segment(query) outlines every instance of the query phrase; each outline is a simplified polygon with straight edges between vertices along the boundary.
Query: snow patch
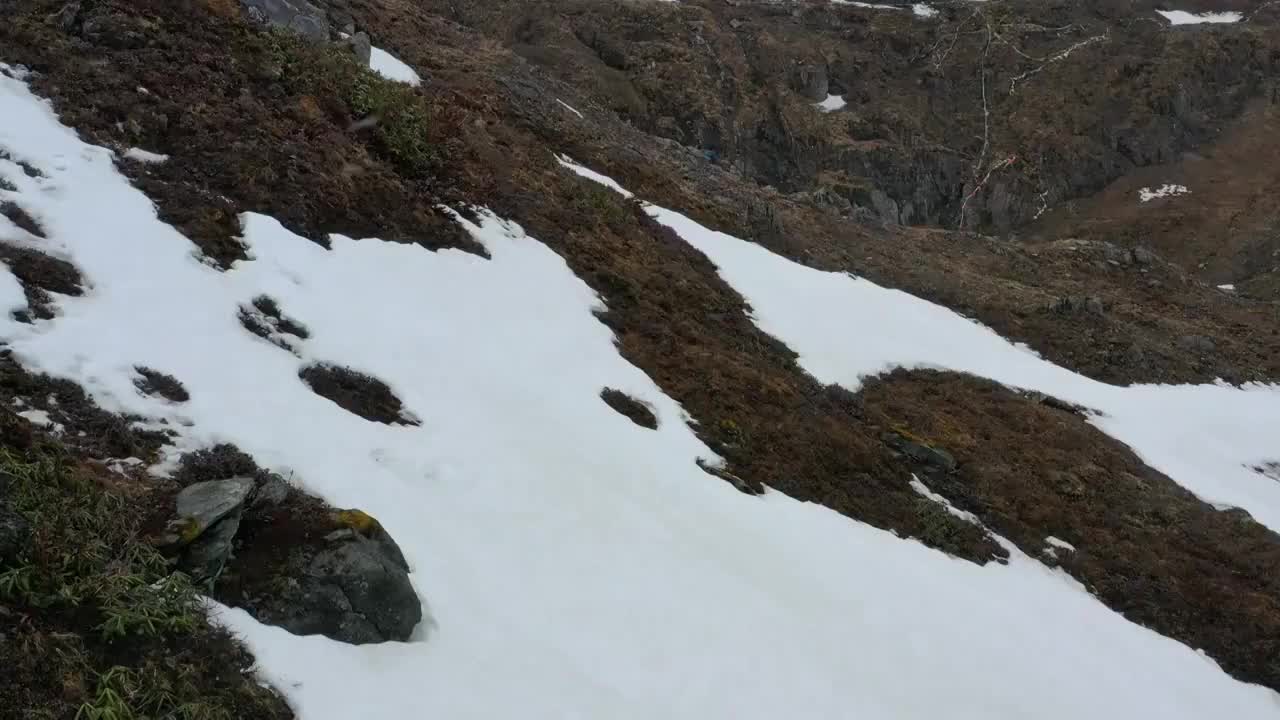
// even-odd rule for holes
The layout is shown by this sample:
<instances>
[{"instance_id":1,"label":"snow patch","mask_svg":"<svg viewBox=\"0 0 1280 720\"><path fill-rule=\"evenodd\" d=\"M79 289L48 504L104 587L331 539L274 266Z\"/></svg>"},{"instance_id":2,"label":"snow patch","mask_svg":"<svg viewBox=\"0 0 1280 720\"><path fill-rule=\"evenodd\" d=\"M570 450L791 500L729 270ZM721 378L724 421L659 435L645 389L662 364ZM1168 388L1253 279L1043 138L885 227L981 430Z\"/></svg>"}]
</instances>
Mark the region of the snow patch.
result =
<instances>
[{"instance_id":1,"label":"snow patch","mask_svg":"<svg viewBox=\"0 0 1280 720\"><path fill-rule=\"evenodd\" d=\"M123 153L124 157L143 163L156 164L166 162L170 157L166 154L161 154L148 151L135 147L129 149Z\"/></svg>"},{"instance_id":2,"label":"snow patch","mask_svg":"<svg viewBox=\"0 0 1280 720\"><path fill-rule=\"evenodd\" d=\"M846 106L847 103L843 97L839 95L829 94L826 99L816 104L819 109L824 112L830 112L838 110Z\"/></svg>"},{"instance_id":3,"label":"snow patch","mask_svg":"<svg viewBox=\"0 0 1280 720\"><path fill-rule=\"evenodd\" d=\"M1235 284L1221 284L1216 287L1219 289L1229 293L1234 293L1236 289Z\"/></svg>"},{"instance_id":4,"label":"snow patch","mask_svg":"<svg viewBox=\"0 0 1280 720\"><path fill-rule=\"evenodd\" d=\"M911 488L919 495L940 505L952 515L971 524L982 527L983 523L977 516L970 512L955 508L947 498L930 490L926 485L913 475L913 479L909 483Z\"/></svg>"},{"instance_id":5,"label":"snow patch","mask_svg":"<svg viewBox=\"0 0 1280 720\"><path fill-rule=\"evenodd\" d=\"M1070 552L1075 552L1075 545L1068 542L1063 539L1051 536L1044 539L1044 544L1057 548L1057 550L1064 550Z\"/></svg>"},{"instance_id":6,"label":"snow patch","mask_svg":"<svg viewBox=\"0 0 1280 720\"><path fill-rule=\"evenodd\" d=\"M580 119L584 118L584 115L579 111L573 107L561 100L557 98L556 102L569 111L576 115Z\"/></svg>"},{"instance_id":7,"label":"snow patch","mask_svg":"<svg viewBox=\"0 0 1280 720\"><path fill-rule=\"evenodd\" d=\"M375 72L388 79L405 83L415 86L420 85L422 79L412 68L391 54L374 46L371 50L369 67Z\"/></svg>"},{"instance_id":8,"label":"snow patch","mask_svg":"<svg viewBox=\"0 0 1280 720\"><path fill-rule=\"evenodd\" d=\"M5 263L0 263L0 313L7 317L14 312L26 309L28 306L24 290L20 282Z\"/></svg>"},{"instance_id":9,"label":"snow patch","mask_svg":"<svg viewBox=\"0 0 1280 720\"><path fill-rule=\"evenodd\" d=\"M927 18L936 16L939 12L926 3L916 3L909 5L897 5L870 3L862 2L854 0L829 0L833 4L837 4L869 9L892 10L904 11L909 10L917 17Z\"/></svg>"},{"instance_id":10,"label":"snow patch","mask_svg":"<svg viewBox=\"0 0 1280 720\"><path fill-rule=\"evenodd\" d=\"M1140 202L1145 203L1155 199L1178 196L1188 194L1191 192L1185 185L1177 184L1165 184L1153 190L1148 187L1143 187L1138 191Z\"/></svg>"},{"instance_id":11,"label":"snow patch","mask_svg":"<svg viewBox=\"0 0 1280 720\"><path fill-rule=\"evenodd\" d=\"M1164 17L1173 25L1181 25L1211 23L1232 23L1240 21L1242 17L1241 12L1209 12L1197 14L1179 10L1168 11L1164 10L1156 10L1158 14Z\"/></svg>"},{"instance_id":12,"label":"snow patch","mask_svg":"<svg viewBox=\"0 0 1280 720\"><path fill-rule=\"evenodd\" d=\"M558 155L557 160L561 166L566 168L578 175L609 188L627 198L634 197L632 193L628 191L615 181L608 177L587 168L572 161L566 157Z\"/></svg>"},{"instance_id":13,"label":"snow patch","mask_svg":"<svg viewBox=\"0 0 1280 720\"><path fill-rule=\"evenodd\" d=\"M64 425L53 420L47 411L39 409L29 409L17 413L18 416L22 417L35 426L47 429L56 434L61 434L65 429Z\"/></svg>"}]
</instances>

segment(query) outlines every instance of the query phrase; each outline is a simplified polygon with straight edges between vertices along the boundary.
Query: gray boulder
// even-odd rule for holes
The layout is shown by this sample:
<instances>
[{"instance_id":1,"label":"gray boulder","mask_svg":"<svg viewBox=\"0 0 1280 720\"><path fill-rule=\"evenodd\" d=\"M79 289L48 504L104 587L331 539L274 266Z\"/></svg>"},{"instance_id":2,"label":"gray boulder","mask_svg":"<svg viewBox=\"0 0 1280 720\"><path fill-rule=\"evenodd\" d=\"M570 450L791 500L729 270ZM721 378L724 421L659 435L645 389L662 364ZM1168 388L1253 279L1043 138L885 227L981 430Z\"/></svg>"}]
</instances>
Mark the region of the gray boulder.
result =
<instances>
[{"instance_id":1,"label":"gray boulder","mask_svg":"<svg viewBox=\"0 0 1280 720\"><path fill-rule=\"evenodd\" d=\"M802 64L793 69L792 82L794 89L809 100L815 102L819 102L827 98L830 87L829 76L825 65L813 64Z\"/></svg>"},{"instance_id":2,"label":"gray boulder","mask_svg":"<svg viewBox=\"0 0 1280 720\"><path fill-rule=\"evenodd\" d=\"M182 490L176 498L177 520L171 524L172 534L166 539L172 544L186 546L179 561L179 566L198 581L213 582L220 575L232 553L233 543L240 524L244 505L256 486L251 478L238 477L230 479L195 483Z\"/></svg>"},{"instance_id":3,"label":"gray boulder","mask_svg":"<svg viewBox=\"0 0 1280 720\"><path fill-rule=\"evenodd\" d=\"M317 553L311 560L301 578L289 583L288 589L278 598L269 600L260 618L300 635L319 634L339 641L357 644L408 640L423 618L422 603L409 580L407 566L399 549L389 537L372 539L350 531L340 531L329 535L332 545Z\"/></svg>"},{"instance_id":4,"label":"gray boulder","mask_svg":"<svg viewBox=\"0 0 1280 720\"><path fill-rule=\"evenodd\" d=\"M329 26L326 14L323 10L304 0L240 0L250 18L260 23L291 31L315 42L323 42L329 40Z\"/></svg>"},{"instance_id":5,"label":"gray boulder","mask_svg":"<svg viewBox=\"0 0 1280 720\"><path fill-rule=\"evenodd\" d=\"M279 506L287 500L292 490L291 485L281 477L273 475L259 487L251 503L251 507L260 507L264 506L273 507Z\"/></svg>"},{"instance_id":6,"label":"gray boulder","mask_svg":"<svg viewBox=\"0 0 1280 720\"><path fill-rule=\"evenodd\" d=\"M345 42L362 66L366 67L370 64L372 47L369 36L364 32L357 32L347 38Z\"/></svg>"},{"instance_id":7,"label":"gray boulder","mask_svg":"<svg viewBox=\"0 0 1280 720\"><path fill-rule=\"evenodd\" d=\"M245 476L228 479L195 483L181 490L176 499L176 509L179 520L181 540L191 542L228 515L238 512L255 487L254 480Z\"/></svg>"},{"instance_id":8,"label":"gray boulder","mask_svg":"<svg viewBox=\"0 0 1280 720\"><path fill-rule=\"evenodd\" d=\"M198 538L187 548L180 561L180 567L197 581L214 581L219 577L232 553L233 541L241 523L242 512L238 507L234 512L221 519Z\"/></svg>"}]
</instances>

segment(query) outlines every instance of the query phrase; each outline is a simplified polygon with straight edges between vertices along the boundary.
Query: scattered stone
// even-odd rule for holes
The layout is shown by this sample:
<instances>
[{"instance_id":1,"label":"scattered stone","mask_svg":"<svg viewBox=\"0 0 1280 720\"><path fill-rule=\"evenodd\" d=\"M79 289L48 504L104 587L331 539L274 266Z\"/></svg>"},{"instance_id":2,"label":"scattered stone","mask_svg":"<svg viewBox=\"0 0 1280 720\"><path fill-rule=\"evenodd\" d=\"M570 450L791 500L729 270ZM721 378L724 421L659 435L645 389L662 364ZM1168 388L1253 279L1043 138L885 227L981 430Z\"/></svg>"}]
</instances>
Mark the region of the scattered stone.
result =
<instances>
[{"instance_id":1,"label":"scattered stone","mask_svg":"<svg viewBox=\"0 0 1280 720\"><path fill-rule=\"evenodd\" d=\"M1155 263L1157 259L1156 253L1144 247L1137 247L1132 252L1132 256L1135 263L1142 265L1150 265Z\"/></svg>"},{"instance_id":2,"label":"scattered stone","mask_svg":"<svg viewBox=\"0 0 1280 720\"><path fill-rule=\"evenodd\" d=\"M1129 265L1134 259L1133 254L1128 250L1109 243L1103 243L1102 246L1105 260L1110 264L1121 266Z\"/></svg>"},{"instance_id":3,"label":"scattered stone","mask_svg":"<svg viewBox=\"0 0 1280 720\"><path fill-rule=\"evenodd\" d=\"M305 0L240 0L250 18L256 22L291 31L315 42L323 42L329 40L329 27L325 12Z\"/></svg>"},{"instance_id":4,"label":"scattered stone","mask_svg":"<svg viewBox=\"0 0 1280 720\"><path fill-rule=\"evenodd\" d=\"M1024 396L1033 401L1046 406L1052 408L1075 414L1086 415L1090 415L1090 410L1086 407L1069 402L1056 397L1035 391L1028 391L1023 393Z\"/></svg>"},{"instance_id":5,"label":"scattered stone","mask_svg":"<svg viewBox=\"0 0 1280 720\"><path fill-rule=\"evenodd\" d=\"M828 73L825 65L809 64L804 64L796 67L793 76L793 87L807 99L813 102L818 102L826 100L830 86Z\"/></svg>"},{"instance_id":6,"label":"scattered stone","mask_svg":"<svg viewBox=\"0 0 1280 720\"><path fill-rule=\"evenodd\" d=\"M80 13L82 3L78 0L66 3L61 9L48 16L46 21L55 27L68 32L72 30Z\"/></svg>"},{"instance_id":7,"label":"scattered stone","mask_svg":"<svg viewBox=\"0 0 1280 720\"><path fill-rule=\"evenodd\" d=\"M254 480L246 477L237 477L232 479L199 482L184 488L177 496L177 506L179 541L183 544L189 544L225 517L238 512L255 487Z\"/></svg>"},{"instance_id":8,"label":"scattered stone","mask_svg":"<svg viewBox=\"0 0 1280 720\"><path fill-rule=\"evenodd\" d=\"M369 36L364 32L356 32L344 41L349 48L363 66L370 65L372 46Z\"/></svg>"},{"instance_id":9,"label":"scattered stone","mask_svg":"<svg viewBox=\"0 0 1280 720\"><path fill-rule=\"evenodd\" d=\"M284 479L274 474L260 485L251 504L251 507L278 506L285 502L292 490L291 485Z\"/></svg>"},{"instance_id":10,"label":"scattered stone","mask_svg":"<svg viewBox=\"0 0 1280 720\"><path fill-rule=\"evenodd\" d=\"M882 440L892 448L913 461L921 463L929 467L948 473L954 472L958 468L958 463L952 455L943 449L933 447L912 439L902 432L896 431L882 435Z\"/></svg>"},{"instance_id":11,"label":"scattered stone","mask_svg":"<svg viewBox=\"0 0 1280 720\"><path fill-rule=\"evenodd\" d=\"M741 492L750 495L756 495L763 494L764 490L763 484L758 482L752 483L734 474L723 468L714 466L698 458L695 463L705 472L728 482Z\"/></svg>"},{"instance_id":12,"label":"scattered stone","mask_svg":"<svg viewBox=\"0 0 1280 720\"><path fill-rule=\"evenodd\" d=\"M243 512L241 507L236 507L234 511L224 517L203 533L187 548L179 564L193 579L203 582L212 582L218 578L231 555L233 542L240 525Z\"/></svg>"}]
</instances>

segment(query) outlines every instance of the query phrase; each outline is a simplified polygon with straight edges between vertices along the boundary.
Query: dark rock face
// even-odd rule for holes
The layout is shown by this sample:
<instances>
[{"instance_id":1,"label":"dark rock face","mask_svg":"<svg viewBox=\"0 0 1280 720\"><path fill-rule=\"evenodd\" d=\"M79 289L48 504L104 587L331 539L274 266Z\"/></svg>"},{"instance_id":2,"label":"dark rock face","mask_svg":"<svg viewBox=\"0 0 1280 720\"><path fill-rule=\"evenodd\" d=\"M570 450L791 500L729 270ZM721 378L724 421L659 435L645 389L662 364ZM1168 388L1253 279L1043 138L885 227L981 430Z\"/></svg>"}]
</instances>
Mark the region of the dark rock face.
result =
<instances>
[{"instance_id":1,"label":"dark rock face","mask_svg":"<svg viewBox=\"0 0 1280 720\"><path fill-rule=\"evenodd\" d=\"M350 36L346 41L348 46L361 64L366 66L370 64L372 47L369 36L363 32L357 32Z\"/></svg>"},{"instance_id":2,"label":"dark rock face","mask_svg":"<svg viewBox=\"0 0 1280 720\"><path fill-rule=\"evenodd\" d=\"M221 519L189 546L181 561L181 567L185 570L197 581L214 581L221 574L232 554L234 540L240 525L243 510L237 507L234 512Z\"/></svg>"},{"instance_id":3,"label":"dark rock face","mask_svg":"<svg viewBox=\"0 0 1280 720\"><path fill-rule=\"evenodd\" d=\"M175 534L170 536L170 542L186 546L178 565L198 581L214 581L220 575L232 553L234 540L241 521L244 504L255 489L255 483L251 478L239 477L229 479L196 483L185 488L178 494L176 501L178 519L170 526Z\"/></svg>"},{"instance_id":4,"label":"dark rock face","mask_svg":"<svg viewBox=\"0 0 1280 720\"><path fill-rule=\"evenodd\" d=\"M318 553L312 558L301 578L290 579L287 590L278 597L266 600L260 611L262 619L300 635L320 634L339 641L358 644L408 640L416 626L423 620L422 604L408 579L408 567L398 547L387 537L371 539L349 530L340 530L331 534L332 545Z\"/></svg>"},{"instance_id":5,"label":"dark rock face","mask_svg":"<svg viewBox=\"0 0 1280 720\"><path fill-rule=\"evenodd\" d=\"M258 22L295 32L311 40L319 42L329 40L329 27L325 12L305 0L240 0L251 18Z\"/></svg>"},{"instance_id":6,"label":"dark rock face","mask_svg":"<svg viewBox=\"0 0 1280 720\"><path fill-rule=\"evenodd\" d=\"M791 195L836 181L849 201L888 222L1007 232L1027 225L1049 207L1092 194L1134 168L1166 163L1214 137L1223 120L1236 116L1276 69L1275 39L1250 23L1166 33L1150 4L1072 3L1059 0L1033 5L1001 4L1001 43L988 35L985 8L939 6L936 17L924 19L907 12L824 3L687 2L679 14L660 3L637 5L622 13L590 0L493 0L454 9L451 19L504 39L522 56L591 95L642 130L700 150L709 150L749 179ZM848 101L847 109L823 115L811 106L831 92ZM1044 27L1070 27L1070 31L1042 33Z\"/></svg>"},{"instance_id":7,"label":"dark rock face","mask_svg":"<svg viewBox=\"0 0 1280 720\"><path fill-rule=\"evenodd\" d=\"M810 100L816 102L826 99L830 88L829 78L825 65L811 64L804 64L798 66L793 72L793 85L797 91Z\"/></svg>"}]
</instances>

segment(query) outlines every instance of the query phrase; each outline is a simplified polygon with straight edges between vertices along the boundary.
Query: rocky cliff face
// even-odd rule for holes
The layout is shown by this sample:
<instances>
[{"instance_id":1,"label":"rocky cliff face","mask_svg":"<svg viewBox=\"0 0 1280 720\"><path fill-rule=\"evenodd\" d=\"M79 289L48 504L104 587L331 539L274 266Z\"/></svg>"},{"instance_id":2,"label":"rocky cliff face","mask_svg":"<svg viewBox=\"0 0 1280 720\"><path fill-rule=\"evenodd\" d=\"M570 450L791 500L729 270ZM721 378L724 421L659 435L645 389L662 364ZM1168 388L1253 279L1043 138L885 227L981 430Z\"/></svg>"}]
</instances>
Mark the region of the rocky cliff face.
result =
<instances>
[{"instance_id":1,"label":"rocky cliff face","mask_svg":"<svg viewBox=\"0 0 1280 720\"><path fill-rule=\"evenodd\" d=\"M436 10L502 40L518 54L579 88L638 127L696 149L755 181L790 193L823 189L890 222L1010 232L1052 207L1091 194L1136 168L1174 162L1183 152L1213 139L1220 122L1239 114L1246 99L1273 91L1278 51L1268 12L1235 26L1170 26L1147 5L1106 3L942 3L931 9L856 7L826 3L709 2L605 4L583 1L482 3L463 8L437 1ZM812 107L830 94L844 98L844 109L817 113Z\"/></svg>"}]
</instances>

